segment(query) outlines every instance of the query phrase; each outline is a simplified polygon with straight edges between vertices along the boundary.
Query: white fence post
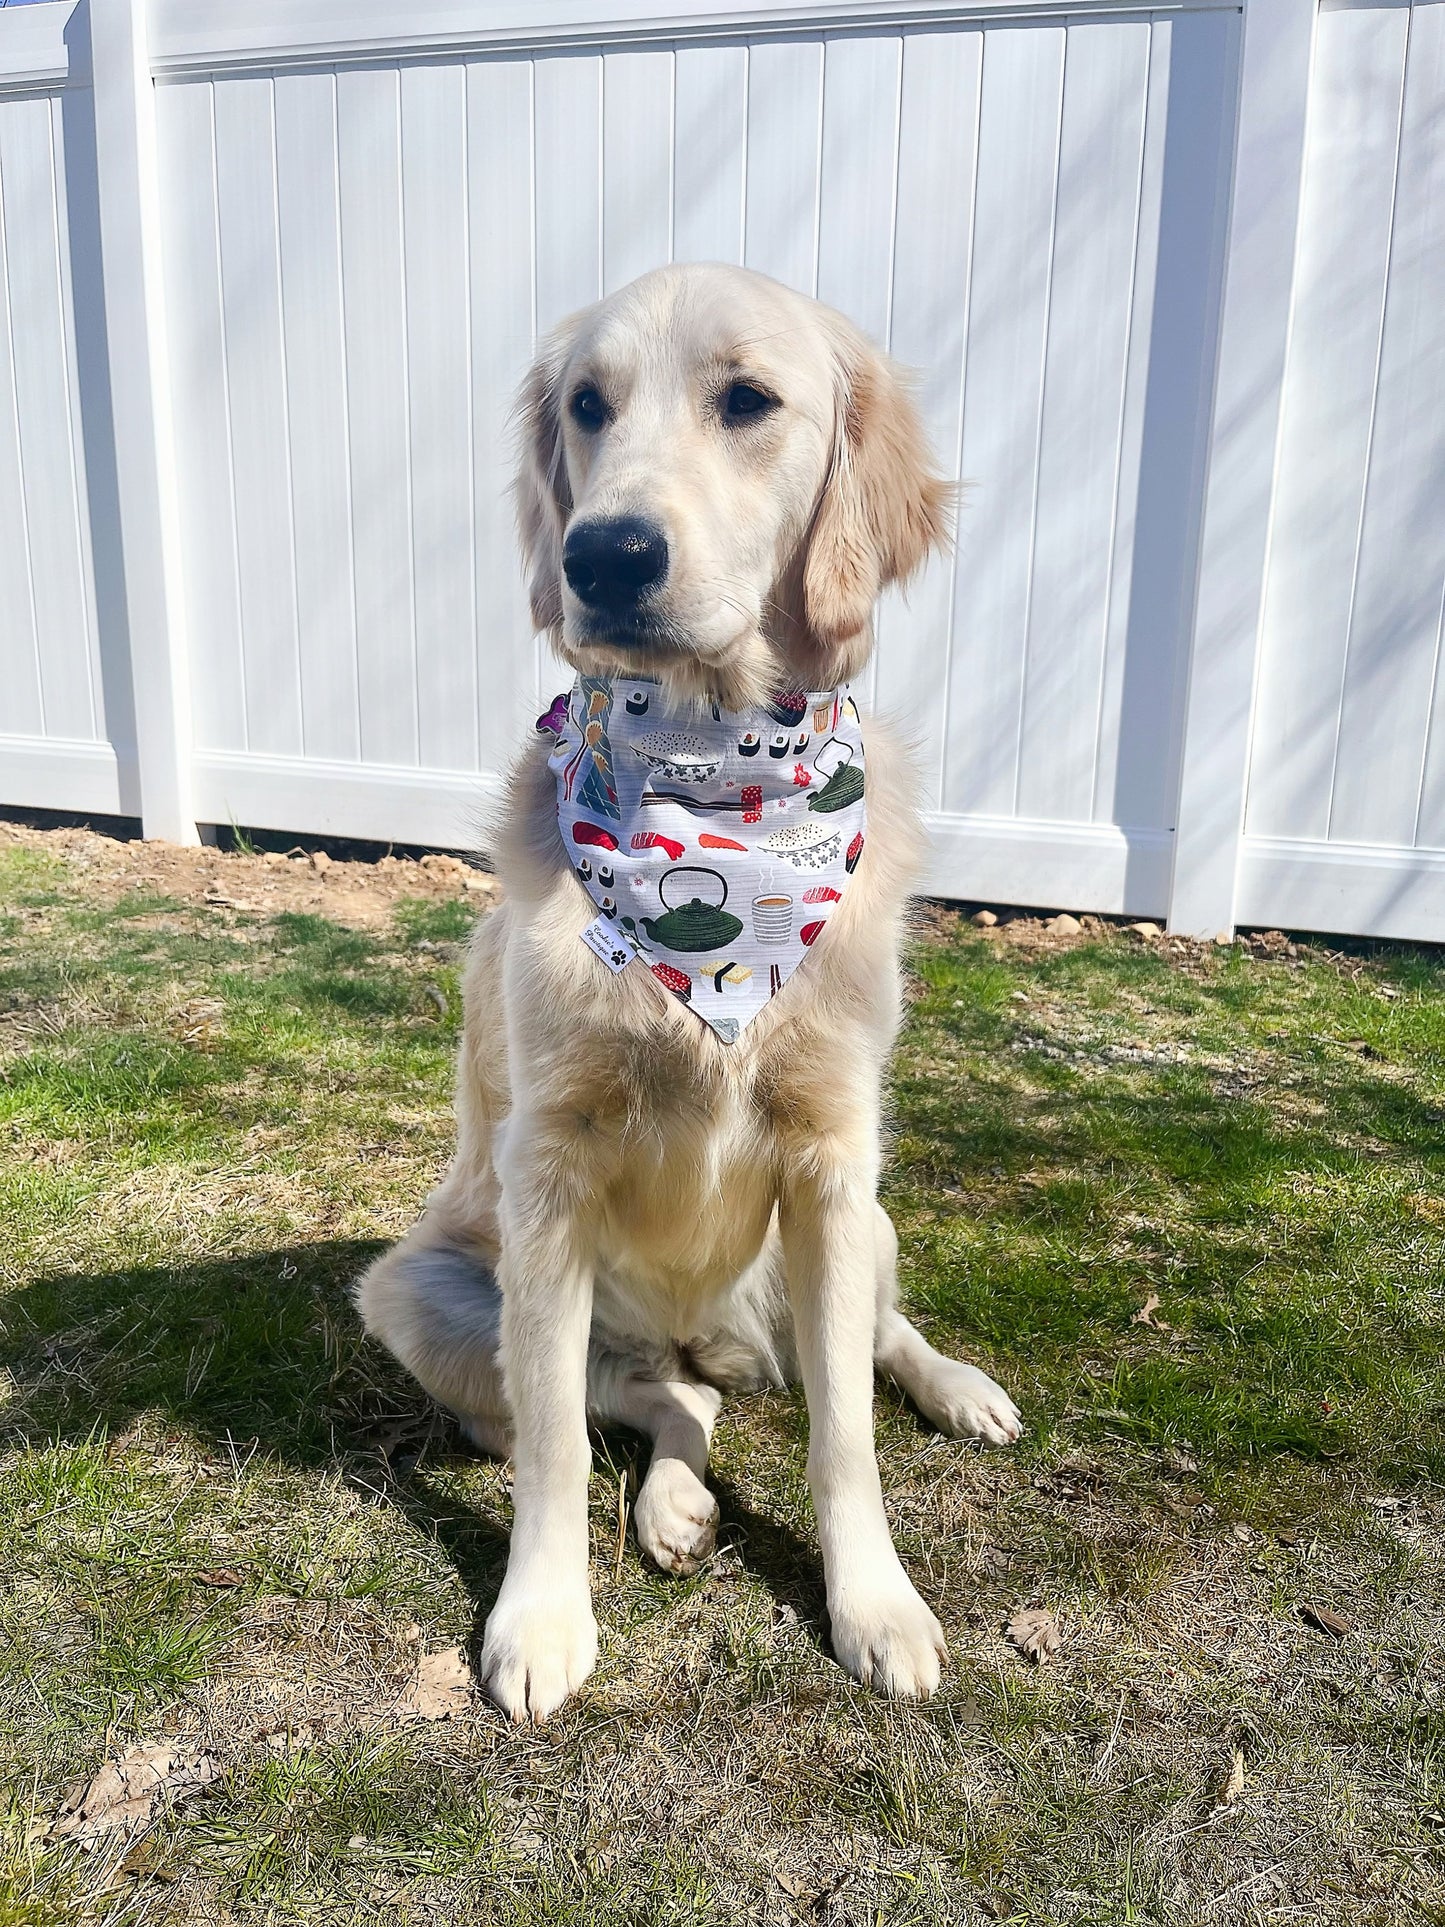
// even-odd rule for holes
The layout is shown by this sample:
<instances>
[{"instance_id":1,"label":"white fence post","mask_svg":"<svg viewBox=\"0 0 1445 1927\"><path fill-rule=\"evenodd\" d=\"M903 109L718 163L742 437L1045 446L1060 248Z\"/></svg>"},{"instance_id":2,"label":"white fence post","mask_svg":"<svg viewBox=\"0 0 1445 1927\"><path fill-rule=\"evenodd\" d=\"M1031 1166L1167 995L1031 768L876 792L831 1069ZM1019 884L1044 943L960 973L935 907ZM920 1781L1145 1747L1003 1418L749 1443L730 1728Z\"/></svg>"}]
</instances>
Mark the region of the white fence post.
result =
<instances>
[{"instance_id":1,"label":"white fence post","mask_svg":"<svg viewBox=\"0 0 1445 1927\"><path fill-rule=\"evenodd\" d=\"M1316 0L1244 0L1240 86L1220 337L1211 425L1181 764L1169 927L1185 935L1208 936L1233 929L1281 396L1288 340L1316 6Z\"/></svg>"},{"instance_id":2,"label":"white fence post","mask_svg":"<svg viewBox=\"0 0 1445 1927\"><path fill-rule=\"evenodd\" d=\"M163 297L153 79L147 49L148 0L89 0L102 272L128 638L133 682L143 833L189 844L199 840L191 799L192 771L189 686L180 582L180 546Z\"/></svg>"}]
</instances>

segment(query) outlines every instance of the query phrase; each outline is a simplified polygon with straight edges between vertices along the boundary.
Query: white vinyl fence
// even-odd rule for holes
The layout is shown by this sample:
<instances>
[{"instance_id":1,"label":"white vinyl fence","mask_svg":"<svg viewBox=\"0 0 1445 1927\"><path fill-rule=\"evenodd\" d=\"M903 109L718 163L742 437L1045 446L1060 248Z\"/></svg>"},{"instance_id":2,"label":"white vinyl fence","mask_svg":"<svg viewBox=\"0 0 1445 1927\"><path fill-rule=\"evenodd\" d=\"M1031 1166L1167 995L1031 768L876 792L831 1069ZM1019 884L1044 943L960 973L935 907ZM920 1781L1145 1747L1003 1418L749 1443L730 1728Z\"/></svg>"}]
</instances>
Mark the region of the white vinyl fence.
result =
<instances>
[{"instance_id":1,"label":"white vinyl fence","mask_svg":"<svg viewBox=\"0 0 1445 1927\"><path fill-rule=\"evenodd\" d=\"M1445 541L1445 5L1266 0L1157 6L1122 0L752 0L751 4L601 0L59 0L0 13L0 804L141 814L148 833L193 839L198 821L459 845L559 673L530 632L511 536L507 408L540 330L664 260L739 260L821 296L914 367L941 462L969 484L956 553L881 610L874 701L908 719L927 764L937 893L1162 917L1203 935L1246 922L1445 940L1445 714L1437 718Z\"/></svg>"}]
</instances>

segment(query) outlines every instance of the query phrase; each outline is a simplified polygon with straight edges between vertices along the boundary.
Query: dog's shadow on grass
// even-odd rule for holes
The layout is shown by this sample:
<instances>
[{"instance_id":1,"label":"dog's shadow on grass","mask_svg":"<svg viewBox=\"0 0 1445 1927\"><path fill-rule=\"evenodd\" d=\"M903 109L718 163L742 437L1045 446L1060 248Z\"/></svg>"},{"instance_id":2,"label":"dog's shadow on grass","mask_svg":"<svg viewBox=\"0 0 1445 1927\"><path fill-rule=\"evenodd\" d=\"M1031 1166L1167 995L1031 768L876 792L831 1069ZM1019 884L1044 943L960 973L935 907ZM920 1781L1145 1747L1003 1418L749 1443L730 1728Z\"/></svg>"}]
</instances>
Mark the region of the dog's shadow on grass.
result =
<instances>
[{"instance_id":1,"label":"dog's shadow on grass","mask_svg":"<svg viewBox=\"0 0 1445 1927\"><path fill-rule=\"evenodd\" d=\"M76 1444L100 1436L115 1438L143 1418L174 1426L210 1457L238 1461L258 1452L294 1469L342 1475L384 1499L442 1546L477 1608L478 1634L505 1568L509 1523L469 1503L431 1473L443 1462L471 1453L454 1422L363 1331L350 1301L349 1286L382 1247L374 1242L338 1240L181 1264L47 1275L5 1299L0 1327L0 1371L8 1372L16 1390L0 1420L0 1447ZM822 1625L822 1577L818 1555L784 1526L755 1514L726 1483L713 1482L723 1509L722 1539L803 1621ZM627 1435L642 1468L647 1448Z\"/></svg>"}]
</instances>

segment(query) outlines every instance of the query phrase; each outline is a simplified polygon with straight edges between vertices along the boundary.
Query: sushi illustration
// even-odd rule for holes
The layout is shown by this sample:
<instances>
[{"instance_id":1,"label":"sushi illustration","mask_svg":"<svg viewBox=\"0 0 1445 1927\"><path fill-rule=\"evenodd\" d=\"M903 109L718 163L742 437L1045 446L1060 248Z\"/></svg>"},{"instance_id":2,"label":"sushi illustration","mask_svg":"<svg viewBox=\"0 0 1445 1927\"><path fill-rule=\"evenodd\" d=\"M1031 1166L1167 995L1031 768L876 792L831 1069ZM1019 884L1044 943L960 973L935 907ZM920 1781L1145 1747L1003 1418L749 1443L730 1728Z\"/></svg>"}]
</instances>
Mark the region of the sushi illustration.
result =
<instances>
[{"instance_id":1,"label":"sushi illustration","mask_svg":"<svg viewBox=\"0 0 1445 1927\"><path fill-rule=\"evenodd\" d=\"M787 755L791 744L791 735L789 731L783 730L774 733L768 747L769 756L777 761Z\"/></svg>"},{"instance_id":2,"label":"sushi illustration","mask_svg":"<svg viewBox=\"0 0 1445 1927\"><path fill-rule=\"evenodd\" d=\"M698 982L711 984L714 990L720 994L727 988L740 986L751 979L752 973L750 966L729 959L720 965L707 965L697 971Z\"/></svg>"},{"instance_id":3,"label":"sushi illustration","mask_svg":"<svg viewBox=\"0 0 1445 1927\"><path fill-rule=\"evenodd\" d=\"M704 849L746 852L748 846L734 839L709 832L703 832L698 839L699 846ZM639 840L635 836L634 845Z\"/></svg>"},{"instance_id":4,"label":"sushi illustration","mask_svg":"<svg viewBox=\"0 0 1445 1927\"><path fill-rule=\"evenodd\" d=\"M721 754L699 738L678 732L653 732L639 740L634 746L635 752L664 778L685 783L706 782L716 775L721 764Z\"/></svg>"},{"instance_id":5,"label":"sushi illustration","mask_svg":"<svg viewBox=\"0 0 1445 1927\"><path fill-rule=\"evenodd\" d=\"M649 696L647 690L638 688L629 691L625 700L625 707L628 714L633 715L641 715L647 712L649 705Z\"/></svg>"},{"instance_id":6,"label":"sushi illustration","mask_svg":"<svg viewBox=\"0 0 1445 1927\"><path fill-rule=\"evenodd\" d=\"M633 833L630 846L634 850L661 849L673 863L677 861L685 854L685 843L652 830ZM708 838L704 836L699 840L708 847Z\"/></svg>"},{"instance_id":7,"label":"sushi illustration","mask_svg":"<svg viewBox=\"0 0 1445 1927\"><path fill-rule=\"evenodd\" d=\"M814 905L841 901L841 893L833 886L820 884L808 888L803 894L802 900L805 905Z\"/></svg>"},{"instance_id":8,"label":"sushi illustration","mask_svg":"<svg viewBox=\"0 0 1445 1927\"><path fill-rule=\"evenodd\" d=\"M690 1001L691 995L691 982L685 972L671 965L658 962L649 966L655 977L669 990L675 993L685 1002Z\"/></svg>"},{"instance_id":9,"label":"sushi illustration","mask_svg":"<svg viewBox=\"0 0 1445 1927\"><path fill-rule=\"evenodd\" d=\"M573 825L572 832L573 840L580 845L597 847L608 852L616 852L619 847L616 837L606 829L580 819Z\"/></svg>"},{"instance_id":10,"label":"sushi illustration","mask_svg":"<svg viewBox=\"0 0 1445 1927\"><path fill-rule=\"evenodd\" d=\"M739 755L745 757L753 757L758 754L761 746L761 739L758 733L754 731L746 731L739 740L737 746Z\"/></svg>"},{"instance_id":11,"label":"sushi illustration","mask_svg":"<svg viewBox=\"0 0 1445 1927\"><path fill-rule=\"evenodd\" d=\"M860 830L851 840L845 856L845 871L851 875L855 870L864 848L865 839L863 834Z\"/></svg>"},{"instance_id":12,"label":"sushi illustration","mask_svg":"<svg viewBox=\"0 0 1445 1927\"><path fill-rule=\"evenodd\" d=\"M822 869L836 859L842 847L841 832L824 824L813 822L803 822L778 829L763 838L760 847L769 854L791 864L798 870Z\"/></svg>"},{"instance_id":13,"label":"sushi illustration","mask_svg":"<svg viewBox=\"0 0 1445 1927\"><path fill-rule=\"evenodd\" d=\"M819 919L805 924L800 928L799 935L800 940L804 946L810 947L824 928L826 924L826 919Z\"/></svg>"},{"instance_id":14,"label":"sushi illustration","mask_svg":"<svg viewBox=\"0 0 1445 1927\"><path fill-rule=\"evenodd\" d=\"M779 694L774 700L766 705L767 713L777 722L789 731L798 727L807 712L808 700L805 692L794 690Z\"/></svg>"}]
</instances>

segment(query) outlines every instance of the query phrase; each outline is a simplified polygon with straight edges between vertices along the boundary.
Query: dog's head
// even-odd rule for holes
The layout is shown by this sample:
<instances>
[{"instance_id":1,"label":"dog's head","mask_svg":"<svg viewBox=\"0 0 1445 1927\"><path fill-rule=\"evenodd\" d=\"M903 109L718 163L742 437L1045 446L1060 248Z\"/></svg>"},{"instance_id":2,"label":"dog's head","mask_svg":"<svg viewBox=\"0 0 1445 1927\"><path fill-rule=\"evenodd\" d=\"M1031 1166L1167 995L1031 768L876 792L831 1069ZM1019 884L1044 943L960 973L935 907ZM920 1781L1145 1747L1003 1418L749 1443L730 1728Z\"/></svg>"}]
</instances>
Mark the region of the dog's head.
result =
<instances>
[{"instance_id":1,"label":"dog's head","mask_svg":"<svg viewBox=\"0 0 1445 1927\"><path fill-rule=\"evenodd\" d=\"M658 674L683 693L717 692L733 707L755 700L782 677L816 689L856 674L870 653L872 607L882 587L908 576L943 537L947 488L932 469L917 412L890 363L844 317L764 277L735 267L696 266L658 269L564 324L549 338L526 380L521 400L520 528L534 619L573 665L589 673Z\"/></svg>"}]
</instances>

